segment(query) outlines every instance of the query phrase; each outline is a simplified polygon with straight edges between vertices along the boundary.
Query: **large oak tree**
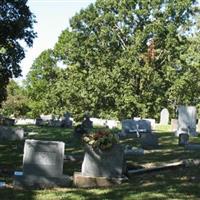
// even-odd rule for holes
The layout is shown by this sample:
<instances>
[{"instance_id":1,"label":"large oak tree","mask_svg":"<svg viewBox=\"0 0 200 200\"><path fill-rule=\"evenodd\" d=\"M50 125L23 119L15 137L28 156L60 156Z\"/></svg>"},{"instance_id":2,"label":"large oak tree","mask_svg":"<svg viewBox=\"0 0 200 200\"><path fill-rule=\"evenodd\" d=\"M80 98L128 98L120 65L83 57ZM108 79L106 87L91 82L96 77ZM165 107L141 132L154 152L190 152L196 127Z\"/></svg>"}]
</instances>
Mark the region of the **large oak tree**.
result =
<instances>
[{"instance_id":1,"label":"large oak tree","mask_svg":"<svg viewBox=\"0 0 200 200\"><path fill-rule=\"evenodd\" d=\"M171 91L178 87L177 82L188 69L186 59L181 55L185 54L189 46L189 42L187 38L188 31L193 25L195 21L193 17L196 13L195 0L180 0L176 1L168 0L153 0L149 1L145 0L97 0L95 4L91 4L87 9L82 10L71 19L71 29L63 31L55 48L55 52L64 63L73 67L67 69L71 75L68 79L70 89L65 88L68 93L68 102L72 112L77 114L81 111L89 110L93 116L112 117L120 118L133 116L154 117L158 117L160 111L162 107L170 107L173 103L170 97ZM78 74L71 73L72 70Z\"/></svg>"}]
</instances>

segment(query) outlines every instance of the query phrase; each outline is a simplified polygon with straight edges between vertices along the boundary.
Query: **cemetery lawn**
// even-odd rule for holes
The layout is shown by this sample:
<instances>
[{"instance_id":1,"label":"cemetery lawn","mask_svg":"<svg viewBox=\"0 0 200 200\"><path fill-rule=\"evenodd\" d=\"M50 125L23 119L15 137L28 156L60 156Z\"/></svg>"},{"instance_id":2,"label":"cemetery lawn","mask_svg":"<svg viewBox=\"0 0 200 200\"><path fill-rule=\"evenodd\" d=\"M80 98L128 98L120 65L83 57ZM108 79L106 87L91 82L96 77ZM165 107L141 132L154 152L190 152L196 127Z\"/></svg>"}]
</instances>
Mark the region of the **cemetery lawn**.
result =
<instances>
[{"instance_id":1,"label":"cemetery lawn","mask_svg":"<svg viewBox=\"0 0 200 200\"><path fill-rule=\"evenodd\" d=\"M73 187L64 189L58 188L43 190L25 190L13 189L12 185L13 177L13 171L17 171L22 170L23 147L24 143L22 142L0 142L0 181L4 181L8 184L6 188L0 188L0 200L59 200L63 199L70 200L106 200L110 199L119 200L144 200L148 199L152 200L157 199L161 200L172 199L180 200L187 199L200 199L200 167L192 166L188 168L182 167L137 175L132 176L129 181L109 188L93 189L80 189ZM170 130L169 126L156 127L156 134L159 138L159 142L160 146L157 149L146 151L144 155L129 156L127 163L127 167L130 169L145 167L157 166L186 159L200 159L200 151L188 151L178 145L178 140L177 139ZM73 129L43 127L29 126L23 126L26 132L32 133L26 138L30 139L55 140L57 141L65 141L65 155L74 155L75 161L66 161L64 165L64 174L72 176L74 171L80 172L83 155L82 145L80 139L73 136ZM124 145L128 144L139 147L139 141L136 139L126 139L120 142ZM190 138L190 142L200 143L200 137L196 137L194 138Z\"/></svg>"}]
</instances>

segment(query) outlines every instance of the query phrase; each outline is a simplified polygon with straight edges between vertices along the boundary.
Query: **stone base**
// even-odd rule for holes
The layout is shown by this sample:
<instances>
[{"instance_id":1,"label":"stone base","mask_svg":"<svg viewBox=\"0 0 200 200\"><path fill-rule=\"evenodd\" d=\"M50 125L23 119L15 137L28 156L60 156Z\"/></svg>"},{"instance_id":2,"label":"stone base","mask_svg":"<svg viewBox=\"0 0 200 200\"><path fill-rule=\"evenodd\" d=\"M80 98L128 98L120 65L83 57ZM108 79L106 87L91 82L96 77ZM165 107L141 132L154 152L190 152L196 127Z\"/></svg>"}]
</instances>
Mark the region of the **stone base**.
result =
<instances>
[{"instance_id":1,"label":"stone base","mask_svg":"<svg viewBox=\"0 0 200 200\"><path fill-rule=\"evenodd\" d=\"M117 184L121 184L123 182L127 181L128 179L127 177L121 178L114 178L98 177L84 176L79 172L75 172L74 175L74 185L77 187L84 188L88 188L103 187L107 187L112 186Z\"/></svg>"},{"instance_id":2,"label":"stone base","mask_svg":"<svg viewBox=\"0 0 200 200\"><path fill-rule=\"evenodd\" d=\"M72 180L69 176L65 175L64 175L60 177L47 177L41 176L27 175L23 175L21 176L16 176L15 175L13 184L15 188L21 188L36 189L40 189L58 187L68 187L72 185Z\"/></svg>"},{"instance_id":3,"label":"stone base","mask_svg":"<svg viewBox=\"0 0 200 200\"><path fill-rule=\"evenodd\" d=\"M186 146L185 144L185 149L188 150L198 150L199 152L200 148L200 144L187 144Z\"/></svg>"}]
</instances>

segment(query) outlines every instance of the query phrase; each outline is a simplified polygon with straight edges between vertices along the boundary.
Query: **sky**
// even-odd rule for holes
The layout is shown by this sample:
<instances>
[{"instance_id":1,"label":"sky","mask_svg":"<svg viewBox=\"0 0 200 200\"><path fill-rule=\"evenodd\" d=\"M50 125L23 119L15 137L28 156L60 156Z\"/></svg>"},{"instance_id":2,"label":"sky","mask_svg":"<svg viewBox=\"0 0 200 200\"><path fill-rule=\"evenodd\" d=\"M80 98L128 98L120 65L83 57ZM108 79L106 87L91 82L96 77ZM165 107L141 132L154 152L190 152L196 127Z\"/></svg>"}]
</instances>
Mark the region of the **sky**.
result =
<instances>
[{"instance_id":1,"label":"sky","mask_svg":"<svg viewBox=\"0 0 200 200\"><path fill-rule=\"evenodd\" d=\"M37 38L34 39L33 46L32 48L25 47L25 58L22 60L21 65L22 73L22 77L18 78L17 81L20 82L25 79L28 72L33 62L40 54L43 51L50 48L53 48L58 39L58 38L62 31L69 27L69 20L78 12L82 9L86 8L90 4L95 2L95 0L29 0L27 4L32 12L36 17L37 22L34 26L34 31L37 32Z\"/></svg>"}]
</instances>

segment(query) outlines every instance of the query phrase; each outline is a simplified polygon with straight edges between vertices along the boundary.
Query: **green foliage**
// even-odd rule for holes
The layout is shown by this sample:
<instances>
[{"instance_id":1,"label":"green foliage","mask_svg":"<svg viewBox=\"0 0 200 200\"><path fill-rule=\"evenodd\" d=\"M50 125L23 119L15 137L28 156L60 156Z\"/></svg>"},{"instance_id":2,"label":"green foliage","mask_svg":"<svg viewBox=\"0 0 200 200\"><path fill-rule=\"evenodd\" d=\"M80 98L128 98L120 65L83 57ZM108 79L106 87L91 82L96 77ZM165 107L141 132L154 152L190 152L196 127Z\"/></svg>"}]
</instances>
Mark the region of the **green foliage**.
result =
<instances>
[{"instance_id":1,"label":"green foliage","mask_svg":"<svg viewBox=\"0 0 200 200\"><path fill-rule=\"evenodd\" d=\"M36 36L33 30L33 23L35 22L34 17L30 11L28 6L26 4L28 0L18 1L14 1L8 0L6 1L0 1L0 14L1 12L0 19L0 95L0 104L6 97L6 87L9 82L9 79L13 77L17 77L20 75L21 71L19 63L24 57L24 51L22 47L18 41L24 41L28 46L32 46L33 40Z\"/></svg>"},{"instance_id":2,"label":"green foliage","mask_svg":"<svg viewBox=\"0 0 200 200\"><path fill-rule=\"evenodd\" d=\"M85 111L89 111L94 116L114 118L120 118L136 116L158 118L161 107L167 107L173 109L174 102L179 103L179 99L182 94L186 82L185 78L191 81L194 70L190 72L189 63L186 58L189 42L186 36L186 30L190 30L194 22L191 20L197 10L194 5L195 1L187 0L175 2L169 1L122 1L114 0L110 1L98 0L95 4L91 4L87 9L82 10L71 19L71 31L67 30L63 31L54 49L56 57L69 66L65 71L67 79L63 87L67 95L65 94L65 103L70 107L70 111L76 116ZM193 92L189 90L185 97L187 101L183 101L183 103L191 101Z\"/></svg>"},{"instance_id":3,"label":"green foliage","mask_svg":"<svg viewBox=\"0 0 200 200\"><path fill-rule=\"evenodd\" d=\"M2 108L0 109L0 113L1 113L6 116L10 116L13 115L14 117L18 117L25 116L30 109L29 110L28 103L28 99L27 97L24 89L18 85L17 84L14 80L11 80L7 86L7 100L2 102Z\"/></svg>"},{"instance_id":4,"label":"green foliage","mask_svg":"<svg viewBox=\"0 0 200 200\"><path fill-rule=\"evenodd\" d=\"M55 95L56 94L52 94L52 89L57 79L59 71L59 69L56 65L56 59L55 59L53 51L50 49L43 51L34 62L29 73L28 72L26 83L27 94L29 99L30 99L29 104L31 111L29 114L30 116L35 117L39 116L42 113L46 114L49 113L54 113L54 112L55 105L51 103L54 101Z\"/></svg>"}]
</instances>

